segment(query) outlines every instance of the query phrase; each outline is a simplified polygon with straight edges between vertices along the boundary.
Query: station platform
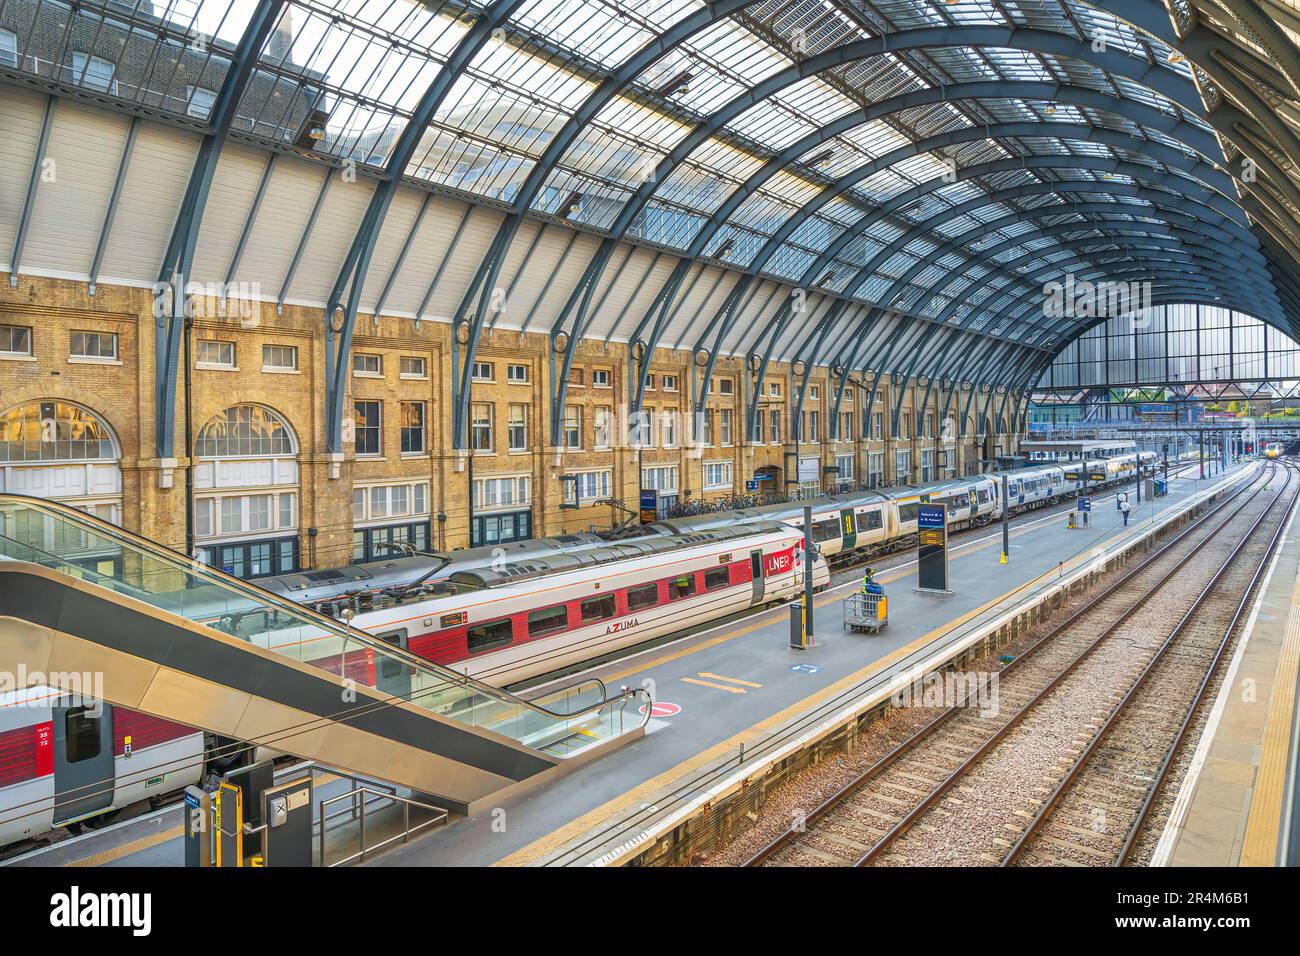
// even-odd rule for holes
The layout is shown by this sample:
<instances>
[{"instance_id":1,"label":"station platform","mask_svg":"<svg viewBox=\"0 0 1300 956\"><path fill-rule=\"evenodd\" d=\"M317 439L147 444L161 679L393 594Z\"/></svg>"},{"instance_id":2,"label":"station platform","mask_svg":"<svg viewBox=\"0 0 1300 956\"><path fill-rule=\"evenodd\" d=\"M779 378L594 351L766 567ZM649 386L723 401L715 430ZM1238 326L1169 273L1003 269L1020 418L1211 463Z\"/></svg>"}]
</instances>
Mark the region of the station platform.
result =
<instances>
[{"instance_id":1,"label":"station platform","mask_svg":"<svg viewBox=\"0 0 1300 956\"><path fill-rule=\"evenodd\" d=\"M1300 715L1296 707L1298 674L1300 670L1300 524L1293 513L1211 708L1206 725L1152 860L1154 865L1183 866L1295 866L1297 754L1300 737Z\"/></svg>"},{"instance_id":2,"label":"station platform","mask_svg":"<svg viewBox=\"0 0 1300 956\"><path fill-rule=\"evenodd\" d=\"M650 687L657 705L644 738L570 774L396 847L366 864L385 866L558 865L618 863L660 825L706 796L710 788L757 756L792 741L800 728L891 677L949 649L982 626L1052 588L1060 579L1111 550L1136 541L1215 490L1239 481L1258 464L1247 461L1211 478L1171 477L1169 495L1134 507L1126 529L1112 491L1093 495L1092 528L1067 530L1064 512L1031 512L1012 523L1008 564L999 563L1002 533L997 523L968 534L950 544L950 595L916 593L916 562L909 559L876 576L888 591L890 626L877 636L844 631L841 600L859 586L854 582L830 588L814 600L814 646L802 651L788 647L790 610L784 604L583 673L604 680L612 692L621 685ZM156 823L131 821L27 857L18 862L72 865L180 865L183 857L178 829L170 835Z\"/></svg>"}]
</instances>

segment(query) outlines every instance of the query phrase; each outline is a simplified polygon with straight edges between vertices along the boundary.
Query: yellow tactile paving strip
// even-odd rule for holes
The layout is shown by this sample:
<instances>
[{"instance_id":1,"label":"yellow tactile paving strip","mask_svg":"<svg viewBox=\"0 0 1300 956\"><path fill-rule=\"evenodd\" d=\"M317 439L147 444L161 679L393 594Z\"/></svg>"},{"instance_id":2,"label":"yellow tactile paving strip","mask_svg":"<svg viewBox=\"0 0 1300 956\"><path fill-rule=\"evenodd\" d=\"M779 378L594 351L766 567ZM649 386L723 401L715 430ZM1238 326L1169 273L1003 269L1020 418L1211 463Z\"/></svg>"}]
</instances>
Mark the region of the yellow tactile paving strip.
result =
<instances>
[{"instance_id":1,"label":"yellow tactile paving strip","mask_svg":"<svg viewBox=\"0 0 1300 956\"><path fill-rule=\"evenodd\" d=\"M1269 866L1275 863L1285 787L1298 666L1300 662L1300 609L1294 605L1300 597L1300 583L1293 592L1293 602L1274 684L1275 689L1264 736L1262 757L1252 799L1240 864L1250 866Z\"/></svg>"},{"instance_id":2,"label":"yellow tactile paving strip","mask_svg":"<svg viewBox=\"0 0 1300 956\"><path fill-rule=\"evenodd\" d=\"M1211 738L1202 742L1203 762L1192 767L1194 777L1185 782L1171 824L1165 838L1171 847L1166 857L1157 852L1157 862L1175 866L1273 866L1276 862L1298 670L1300 663L1300 533L1293 521L1255 619L1216 703L1217 718L1207 730Z\"/></svg>"},{"instance_id":3,"label":"yellow tactile paving strip","mask_svg":"<svg viewBox=\"0 0 1300 956\"><path fill-rule=\"evenodd\" d=\"M953 630L1018 593L1028 593L1042 580L1064 574L1092 558L1092 552L1075 557L961 615L835 683L654 777L498 861L495 866L525 866L536 863L638 803L645 803L679 780L737 750L742 743L749 749L790 720L816 709L819 705L914 653L945 633ZM703 647L725 642L769 624L760 615L760 621L722 634L706 642L663 657L650 663L638 663L634 670L638 672L667 660L687 655ZM1105 550L1126 536L1123 531L1098 543L1092 551ZM884 581L904 577L909 571L899 570L879 578ZM1000 542L987 540L970 549L982 550ZM837 600L834 594L822 596L817 606Z\"/></svg>"}]
</instances>

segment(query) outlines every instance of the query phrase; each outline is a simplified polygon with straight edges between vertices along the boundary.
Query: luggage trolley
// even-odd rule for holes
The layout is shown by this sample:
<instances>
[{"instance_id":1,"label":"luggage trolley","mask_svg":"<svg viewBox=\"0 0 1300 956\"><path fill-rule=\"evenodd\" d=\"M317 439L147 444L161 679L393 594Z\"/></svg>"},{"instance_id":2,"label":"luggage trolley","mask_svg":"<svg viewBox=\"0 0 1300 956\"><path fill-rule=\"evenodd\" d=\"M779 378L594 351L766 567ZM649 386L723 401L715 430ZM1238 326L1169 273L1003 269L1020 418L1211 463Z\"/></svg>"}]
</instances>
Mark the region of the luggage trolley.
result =
<instances>
[{"instance_id":1,"label":"luggage trolley","mask_svg":"<svg viewBox=\"0 0 1300 956\"><path fill-rule=\"evenodd\" d=\"M887 597L882 593L854 593L845 598L843 606L844 629L859 632L877 633L888 625Z\"/></svg>"}]
</instances>

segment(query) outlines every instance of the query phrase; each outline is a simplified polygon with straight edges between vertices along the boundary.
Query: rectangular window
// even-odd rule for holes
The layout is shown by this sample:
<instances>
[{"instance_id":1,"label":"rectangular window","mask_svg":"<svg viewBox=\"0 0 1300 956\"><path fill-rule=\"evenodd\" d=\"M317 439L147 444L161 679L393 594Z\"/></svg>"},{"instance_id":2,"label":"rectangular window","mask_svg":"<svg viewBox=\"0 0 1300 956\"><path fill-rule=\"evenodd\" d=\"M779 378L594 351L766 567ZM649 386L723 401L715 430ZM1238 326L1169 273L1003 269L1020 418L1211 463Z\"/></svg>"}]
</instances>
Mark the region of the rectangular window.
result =
<instances>
[{"instance_id":1,"label":"rectangular window","mask_svg":"<svg viewBox=\"0 0 1300 956\"><path fill-rule=\"evenodd\" d=\"M668 600L672 601L688 597L694 594L696 590L696 581L693 573L688 573L673 579L668 583Z\"/></svg>"},{"instance_id":2,"label":"rectangular window","mask_svg":"<svg viewBox=\"0 0 1300 956\"><path fill-rule=\"evenodd\" d=\"M581 604L581 615L583 622L594 621L612 617L617 613L616 602L614 595L605 595L600 597L585 599Z\"/></svg>"},{"instance_id":3,"label":"rectangular window","mask_svg":"<svg viewBox=\"0 0 1300 956\"><path fill-rule=\"evenodd\" d=\"M839 436L839 439L843 441L853 441L855 437L853 430L853 412L842 412Z\"/></svg>"},{"instance_id":4,"label":"rectangular window","mask_svg":"<svg viewBox=\"0 0 1300 956\"><path fill-rule=\"evenodd\" d=\"M278 372L289 371L296 371L298 367L298 348L294 346L272 345L263 345L262 352L262 371Z\"/></svg>"},{"instance_id":5,"label":"rectangular window","mask_svg":"<svg viewBox=\"0 0 1300 956\"><path fill-rule=\"evenodd\" d=\"M529 381L529 370L527 365L517 364L509 364L507 368L507 381L512 384L527 384Z\"/></svg>"},{"instance_id":6,"label":"rectangular window","mask_svg":"<svg viewBox=\"0 0 1300 956\"><path fill-rule=\"evenodd\" d=\"M504 477L476 479L474 483L473 496L473 504L475 508L493 509L526 506L530 503L531 478L527 476L508 476Z\"/></svg>"},{"instance_id":7,"label":"rectangular window","mask_svg":"<svg viewBox=\"0 0 1300 956\"><path fill-rule=\"evenodd\" d=\"M820 389L818 385L811 385L809 397L811 401L816 401L820 399Z\"/></svg>"},{"instance_id":8,"label":"rectangular window","mask_svg":"<svg viewBox=\"0 0 1300 956\"><path fill-rule=\"evenodd\" d=\"M565 483L565 499L570 503L574 503L610 497L610 479L611 473L607 471L592 471L573 474L574 481Z\"/></svg>"},{"instance_id":9,"label":"rectangular window","mask_svg":"<svg viewBox=\"0 0 1300 956\"><path fill-rule=\"evenodd\" d=\"M87 716L88 708L84 707L68 708L65 717L65 736L66 760L69 765L98 757L101 751L100 716Z\"/></svg>"},{"instance_id":10,"label":"rectangular window","mask_svg":"<svg viewBox=\"0 0 1300 956\"><path fill-rule=\"evenodd\" d=\"M74 52L72 56L72 81L77 84L104 92L116 93L116 84L113 78L115 68L113 63L101 58Z\"/></svg>"},{"instance_id":11,"label":"rectangular window","mask_svg":"<svg viewBox=\"0 0 1300 956\"><path fill-rule=\"evenodd\" d=\"M72 331L70 337L70 353L72 357L96 360L113 360L117 359L118 339L116 333L77 331Z\"/></svg>"},{"instance_id":12,"label":"rectangular window","mask_svg":"<svg viewBox=\"0 0 1300 956\"><path fill-rule=\"evenodd\" d=\"M732 444L732 409L720 409L720 432L721 442L724 446Z\"/></svg>"},{"instance_id":13,"label":"rectangular window","mask_svg":"<svg viewBox=\"0 0 1300 956\"><path fill-rule=\"evenodd\" d=\"M247 497L248 505L248 530L255 531L271 530L271 495L262 495L251 495Z\"/></svg>"},{"instance_id":14,"label":"rectangular window","mask_svg":"<svg viewBox=\"0 0 1300 956\"><path fill-rule=\"evenodd\" d=\"M30 356L32 352L32 329L27 327L0 325L0 354Z\"/></svg>"},{"instance_id":15,"label":"rectangular window","mask_svg":"<svg viewBox=\"0 0 1300 956\"><path fill-rule=\"evenodd\" d=\"M512 403L509 407L508 439L510 451L526 451L528 447L528 405L519 403Z\"/></svg>"},{"instance_id":16,"label":"rectangular window","mask_svg":"<svg viewBox=\"0 0 1300 956\"><path fill-rule=\"evenodd\" d=\"M679 412L675 409L663 410L661 417L661 429L664 448L676 448L678 443L678 426Z\"/></svg>"},{"instance_id":17,"label":"rectangular window","mask_svg":"<svg viewBox=\"0 0 1300 956\"><path fill-rule=\"evenodd\" d=\"M595 369L592 375L592 383L593 387L602 388L609 388L611 385L611 376L609 370L601 369Z\"/></svg>"},{"instance_id":18,"label":"rectangular window","mask_svg":"<svg viewBox=\"0 0 1300 956\"><path fill-rule=\"evenodd\" d=\"M473 379L475 381L490 382L494 380L494 365L490 362L474 362Z\"/></svg>"},{"instance_id":19,"label":"rectangular window","mask_svg":"<svg viewBox=\"0 0 1300 956\"><path fill-rule=\"evenodd\" d=\"M815 443L820 441L820 412L811 410L808 414L809 428L808 441Z\"/></svg>"},{"instance_id":20,"label":"rectangular window","mask_svg":"<svg viewBox=\"0 0 1300 956\"><path fill-rule=\"evenodd\" d=\"M841 482L851 482L854 477L854 459L852 455L843 455L836 458L838 478Z\"/></svg>"},{"instance_id":21,"label":"rectangular window","mask_svg":"<svg viewBox=\"0 0 1300 956\"><path fill-rule=\"evenodd\" d=\"M678 466L660 466L658 467L647 467L642 470L642 488L648 490L655 490L668 493L675 493L678 489Z\"/></svg>"},{"instance_id":22,"label":"rectangular window","mask_svg":"<svg viewBox=\"0 0 1300 956\"><path fill-rule=\"evenodd\" d=\"M566 607L561 606L544 609L530 612L528 616L528 632L530 637L561 630L568 628L568 616Z\"/></svg>"},{"instance_id":23,"label":"rectangular window","mask_svg":"<svg viewBox=\"0 0 1300 956\"><path fill-rule=\"evenodd\" d=\"M706 409L700 413L701 421L701 436L702 444L710 447L713 443L713 411Z\"/></svg>"},{"instance_id":24,"label":"rectangular window","mask_svg":"<svg viewBox=\"0 0 1300 956\"><path fill-rule=\"evenodd\" d=\"M768 390L769 397L779 398L781 394L781 387L779 383L772 382L774 383L769 383Z\"/></svg>"},{"instance_id":25,"label":"rectangular window","mask_svg":"<svg viewBox=\"0 0 1300 956\"><path fill-rule=\"evenodd\" d=\"M704 486L706 490L724 489L732 487L732 462L704 462L703 473Z\"/></svg>"},{"instance_id":26,"label":"rectangular window","mask_svg":"<svg viewBox=\"0 0 1300 956\"><path fill-rule=\"evenodd\" d=\"M425 358L412 356L401 356L399 377L405 379L422 379L427 378L427 363Z\"/></svg>"},{"instance_id":27,"label":"rectangular window","mask_svg":"<svg viewBox=\"0 0 1300 956\"><path fill-rule=\"evenodd\" d=\"M672 391L674 392L678 390L678 377L675 375L668 375L666 374L662 376L662 386L665 391Z\"/></svg>"},{"instance_id":28,"label":"rectangular window","mask_svg":"<svg viewBox=\"0 0 1300 956\"><path fill-rule=\"evenodd\" d=\"M382 451L382 431L381 427L382 403L378 401L367 400L354 402L355 448L355 453L360 456L368 455L377 457Z\"/></svg>"},{"instance_id":29,"label":"rectangular window","mask_svg":"<svg viewBox=\"0 0 1300 956\"><path fill-rule=\"evenodd\" d=\"M600 406L595 409L594 428L594 440L596 449L609 449L612 434L613 422L612 408L606 406ZM567 427L566 429L566 441L567 439Z\"/></svg>"},{"instance_id":30,"label":"rectangular window","mask_svg":"<svg viewBox=\"0 0 1300 956\"><path fill-rule=\"evenodd\" d=\"M882 439L883 431L883 412L877 412L873 414L872 433L873 439L878 441Z\"/></svg>"},{"instance_id":31,"label":"rectangular window","mask_svg":"<svg viewBox=\"0 0 1300 956\"><path fill-rule=\"evenodd\" d=\"M634 448L652 448L654 443L653 428L654 411L649 409L645 409L635 415L633 420L630 424L630 442Z\"/></svg>"},{"instance_id":32,"label":"rectangular window","mask_svg":"<svg viewBox=\"0 0 1300 956\"><path fill-rule=\"evenodd\" d=\"M493 447L493 418L494 406L490 403L473 403L472 411L471 446L473 450L486 451L491 451Z\"/></svg>"},{"instance_id":33,"label":"rectangular window","mask_svg":"<svg viewBox=\"0 0 1300 956\"><path fill-rule=\"evenodd\" d=\"M294 527L294 510L295 496L292 494L282 494L278 496L279 524L279 528L290 528Z\"/></svg>"},{"instance_id":34,"label":"rectangular window","mask_svg":"<svg viewBox=\"0 0 1300 956\"><path fill-rule=\"evenodd\" d=\"M14 67L18 66L18 52L17 37L13 32L0 29L0 65Z\"/></svg>"},{"instance_id":35,"label":"rectangular window","mask_svg":"<svg viewBox=\"0 0 1300 956\"><path fill-rule=\"evenodd\" d=\"M200 367L230 369L236 366L236 348L233 342L210 340L199 340L196 344L196 365Z\"/></svg>"},{"instance_id":36,"label":"rectangular window","mask_svg":"<svg viewBox=\"0 0 1300 956\"><path fill-rule=\"evenodd\" d=\"M365 377L381 377L383 373L383 357L377 354L361 353L355 353L353 357L353 367L355 375Z\"/></svg>"},{"instance_id":37,"label":"rectangular window","mask_svg":"<svg viewBox=\"0 0 1300 956\"><path fill-rule=\"evenodd\" d=\"M719 567L705 571L704 578L704 590L709 591L727 587L730 579L730 573L728 567Z\"/></svg>"},{"instance_id":38,"label":"rectangular window","mask_svg":"<svg viewBox=\"0 0 1300 956\"><path fill-rule=\"evenodd\" d=\"M238 533L243 530L242 509L242 497L228 497L220 500L221 508L221 533L225 534Z\"/></svg>"},{"instance_id":39,"label":"rectangular window","mask_svg":"<svg viewBox=\"0 0 1300 956\"><path fill-rule=\"evenodd\" d=\"M718 380L718 393L721 395L730 395L734 394L734 380L730 378L723 378Z\"/></svg>"},{"instance_id":40,"label":"rectangular window","mask_svg":"<svg viewBox=\"0 0 1300 956\"><path fill-rule=\"evenodd\" d=\"M214 91L192 86L187 86L188 103L187 108L188 115L202 119L206 119L210 114L217 95Z\"/></svg>"},{"instance_id":41,"label":"rectangular window","mask_svg":"<svg viewBox=\"0 0 1300 956\"><path fill-rule=\"evenodd\" d=\"M209 536L213 533L212 529L213 501L209 499L197 499L195 503L195 536Z\"/></svg>"},{"instance_id":42,"label":"rectangular window","mask_svg":"<svg viewBox=\"0 0 1300 956\"><path fill-rule=\"evenodd\" d=\"M581 407L574 405L565 405L563 428L564 448L569 449L581 449L581 430L582 422Z\"/></svg>"},{"instance_id":43,"label":"rectangular window","mask_svg":"<svg viewBox=\"0 0 1300 956\"><path fill-rule=\"evenodd\" d=\"M401 450L403 454L423 454L426 450L425 430L426 410L425 403L404 401L401 404Z\"/></svg>"},{"instance_id":44,"label":"rectangular window","mask_svg":"<svg viewBox=\"0 0 1300 956\"><path fill-rule=\"evenodd\" d=\"M658 584L651 584L627 590L627 602L629 611L634 611L653 606L658 603Z\"/></svg>"},{"instance_id":45,"label":"rectangular window","mask_svg":"<svg viewBox=\"0 0 1300 956\"><path fill-rule=\"evenodd\" d=\"M771 435L770 440L772 444L779 444L781 441L781 434L782 412L778 410L773 410L770 414L770 427Z\"/></svg>"},{"instance_id":46,"label":"rectangular window","mask_svg":"<svg viewBox=\"0 0 1300 956\"><path fill-rule=\"evenodd\" d=\"M467 631L467 643L469 653L474 654L488 651L508 645L513 641L513 631L510 619L504 619L470 627Z\"/></svg>"}]
</instances>

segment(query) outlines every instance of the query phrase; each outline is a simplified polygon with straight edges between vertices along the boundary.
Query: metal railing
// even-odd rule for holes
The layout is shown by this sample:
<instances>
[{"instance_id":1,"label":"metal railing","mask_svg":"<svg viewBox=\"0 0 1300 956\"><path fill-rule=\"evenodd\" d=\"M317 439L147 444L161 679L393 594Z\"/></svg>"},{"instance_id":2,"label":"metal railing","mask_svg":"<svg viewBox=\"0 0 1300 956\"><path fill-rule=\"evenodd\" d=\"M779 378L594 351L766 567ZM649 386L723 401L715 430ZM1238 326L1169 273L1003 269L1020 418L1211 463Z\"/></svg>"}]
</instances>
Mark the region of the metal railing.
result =
<instances>
[{"instance_id":1,"label":"metal railing","mask_svg":"<svg viewBox=\"0 0 1300 956\"><path fill-rule=\"evenodd\" d=\"M413 834L439 823L445 823L450 814L446 809L362 785L346 793L321 801L317 823L318 853L318 865L327 868L342 866L357 861L364 861L367 854L376 852L399 841L406 843ZM403 813L403 826L400 832L371 846L366 846L366 808L373 803L401 804ZM358 852L328 864L326 840L329 820L349 814L359 823ZM430 819L412 826L409 818L412 806L431 813ZM344 800L350 800L350 807L327 813L327 808Z\"/></svg>"}]
</instances>

